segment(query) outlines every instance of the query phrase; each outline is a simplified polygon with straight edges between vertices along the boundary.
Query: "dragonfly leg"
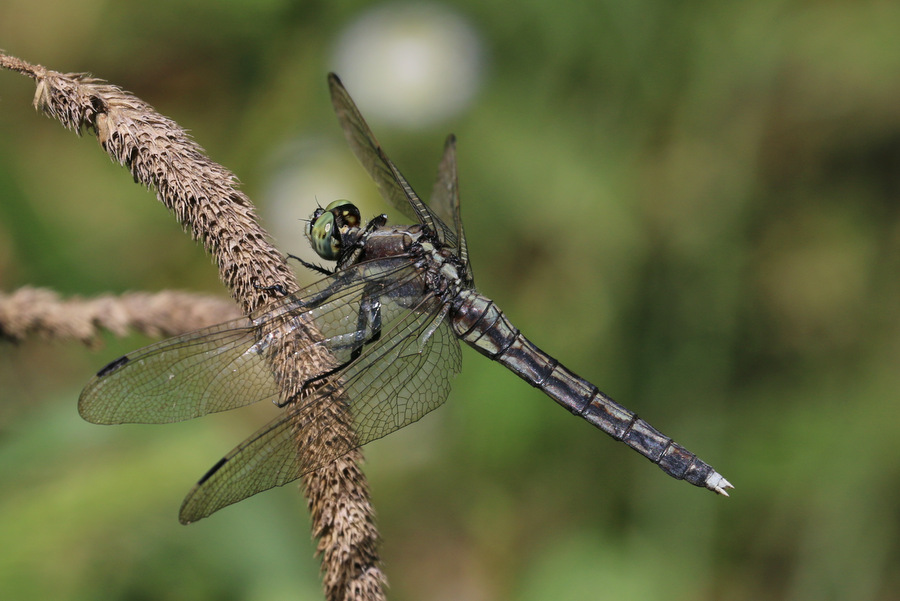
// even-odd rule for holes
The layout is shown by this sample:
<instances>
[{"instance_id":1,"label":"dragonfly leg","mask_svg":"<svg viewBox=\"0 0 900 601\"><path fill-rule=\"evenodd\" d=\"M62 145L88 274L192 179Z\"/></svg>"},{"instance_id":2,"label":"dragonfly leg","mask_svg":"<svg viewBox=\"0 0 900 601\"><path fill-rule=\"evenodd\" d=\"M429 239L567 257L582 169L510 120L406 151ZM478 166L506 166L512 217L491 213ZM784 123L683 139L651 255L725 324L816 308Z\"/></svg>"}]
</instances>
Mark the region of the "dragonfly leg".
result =
<instances>
[{"instance_id":1,"label":"dragonfly leg","mask_svg":"<svg viewBox=\"0 0 900 601\"><path fill-rule=\"evenodd\" d=\"M305 261L305 260L295 255L288 253L287 256L288 259L293 259L297 261L306 268L321 274L328 276L332 275L335 272L326 268L320 265Z\"/></svg>"},{"instance_id":2,"label":"dragonfly leg","mask_svg":"<svg viewBox=\"0 0 900 601\"><path fill-rule=\"evenodd\" d=\"M313 384L326 379L343 370L359 358L365 345L378 341L381 337L382 325L381 303L377 295L370 291L363 294L358 315L356 331L358 342L354 344L349 359L337 366L307 380L301 385L301 394ZM368 340L365 336L367 329L371 329L372 333Z\"/></svg>"},{"instance_id":3,"label":"dragonfly leg","mask_svg":"<svg viewBox=\"0 0 900 601\"><path fill-rule=\"evenodd\" d=\"M254 289L262 291L274 291L283 296L287 296L288 294L287 290L285 289L283 285L279 283L280 284L269 285L271 286L265 286L258 284L254 284Z\"/></svg>"},{"instance_id":4,"label":"dragonfly leg","mask_svg":"<svg viewBox=\"0 0 900 601\"><path fill-rule=\"evenodd\" d=\"M368 341L362 341L361 344L354 349L351 355L351 361L356 359L361 355L364 344L370 343L380 340L382 329L382 322L381 303L376 295L369 293L365 293L361 303L361 309L358 317L357 332L365 332L367 321L372 331L372 335Z\"/></svg>"}]
</instances>

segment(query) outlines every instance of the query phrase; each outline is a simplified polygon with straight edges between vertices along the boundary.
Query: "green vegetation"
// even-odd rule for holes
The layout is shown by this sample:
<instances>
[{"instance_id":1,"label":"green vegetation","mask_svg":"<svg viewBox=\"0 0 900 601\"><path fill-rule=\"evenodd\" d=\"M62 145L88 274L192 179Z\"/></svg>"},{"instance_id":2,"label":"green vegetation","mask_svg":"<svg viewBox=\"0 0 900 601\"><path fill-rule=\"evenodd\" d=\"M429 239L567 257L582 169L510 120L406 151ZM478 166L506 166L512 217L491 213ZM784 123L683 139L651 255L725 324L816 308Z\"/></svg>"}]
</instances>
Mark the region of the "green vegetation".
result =
<instances>
[{"instance_id":1,"label":"green vegetation","mask_svg":"<svg viewBox=\"0 0 900 601\"><path fill-rule=\"evenodd\" d=\"M390 155L422 194L428 194L446 132L457 133L462 204L476 281L537 344L706 460L736 486L729 500L671 479L636 454L571 416L502 368L469 351L446 407L365 450L393 599L577 600L608 599L869 601L895 598L900 578L900 109L900 5L888 2L624 3L525 2L457 4L488 50L481 89L465 111L425 130L402 130L371 120ZM32 340L20 345L0 344L0 599L317 599L321 596L302 498L293 486L259 495L185 529L175 519L182 497L201 474L256 426L257 410L164 427L89 425L76 415L76 396L91 374L109 360L148 341L134 336L97 350ZM60 71L89 71L137 94L190 130L213 158L238 173L268 228L280 224L278 246L287 253L306 248L302 224L287 217L265 201L294 139L311 140L297 161L313 161L339 147L348 180L363 181L331 113L325 80L335 39L366 3L225 2L102 4L22 2L0 20L0 45L9 53ZM220 292L214 268L159 204L98 150L94 138L79 139L31 109L32 82L0 71L0 289L42 285L68 295L165 288ZM316 197L295 198L298 217L312 213ZM370 201L369 214L386 208Z\"/></svg>"}]
</instances>

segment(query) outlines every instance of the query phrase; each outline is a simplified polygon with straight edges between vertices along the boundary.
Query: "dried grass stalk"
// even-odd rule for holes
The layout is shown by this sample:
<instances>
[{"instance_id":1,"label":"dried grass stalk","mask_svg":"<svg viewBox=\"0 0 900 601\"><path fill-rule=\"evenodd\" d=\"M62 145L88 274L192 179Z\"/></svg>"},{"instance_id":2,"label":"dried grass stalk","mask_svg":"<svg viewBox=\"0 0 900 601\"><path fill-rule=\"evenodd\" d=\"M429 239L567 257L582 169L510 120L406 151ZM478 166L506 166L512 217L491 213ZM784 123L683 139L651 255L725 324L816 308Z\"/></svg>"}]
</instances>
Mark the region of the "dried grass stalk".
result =
<instances>
[{"instance_id":1,"label":"dried grass stalk","mask_svg":"<svg viewBox=\"0 0 900 601\"><path fill-rule=\"evenodd\" d=\"M221 280L227 285L245 313L253 312L277 293L264 287L278 285L291 292L298 286L282 255L269 243L269 237L258 222L251 201L238 189L235 175L210 159L182 128L130 93L86 74L62 74L0 53L0 67L26 74L36 80L35 107L80 135L85 129L96 134L104 150L117 162L129 168L136 181L156 191L158 197L175 215L182 226L210 252L218 267ZM305 490L322 561L323 585L328 601L383 600L386 580L380 568L377 547L379 539L365 478L358 466L363 457L357 449L327 467L305 476ZM334 364L329 355L299 357L291 351L290 336L281 336L285 344L271 354L273 370L282 388L282 401L297 401L301 383L320 366ZM305 444L309 438L327 446L330 436L342 438L354 436L336 409L318 416L319 433L310 437L310 424L296 424L298 455L316 452ZM307 335L316 336L313 324L308 324Z\"/></svg>"},{"instance_id":2,"label":"dried grass stalk","mask_svg":"<svg viewBox=\"0 0 900 601\"><path fill-rule=\"evenodd\" d=\"M237 317L241 314L234 304L223 299L196 294L173 291L154 293L127 293L120 295L106 295L90 299L73 298L62 300L55 292L45 289L24 287L11 294L0 294L0 339L20 341L32 336L60 340L75 340L93 346L104 329L118 336L124 336L134 331L153 337L171 337Z\"/></svg>"}]
</instances>

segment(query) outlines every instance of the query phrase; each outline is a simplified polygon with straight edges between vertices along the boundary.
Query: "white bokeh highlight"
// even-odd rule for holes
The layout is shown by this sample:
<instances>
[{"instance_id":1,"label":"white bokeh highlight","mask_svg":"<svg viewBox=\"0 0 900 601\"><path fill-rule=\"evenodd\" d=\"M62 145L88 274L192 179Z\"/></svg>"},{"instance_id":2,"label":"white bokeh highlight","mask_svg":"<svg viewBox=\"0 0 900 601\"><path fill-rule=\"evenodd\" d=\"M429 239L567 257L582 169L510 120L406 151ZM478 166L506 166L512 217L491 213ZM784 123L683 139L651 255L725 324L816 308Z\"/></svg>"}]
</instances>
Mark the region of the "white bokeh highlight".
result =
<instances>
[{"instance_id":1,"label":"white bokeh highlight","mask_svg":"<svg viewBox=\"0 0 900 601\"><path fill-rule=\"evenodd\" d=\"M440 4L386 4L365 12L341 32L336 43L332 66L368 118L411 129L427 127L456 115L472 101L480 85L484 61L483 44L473 28L461 15Z\"/></svg>"}]
</instances>

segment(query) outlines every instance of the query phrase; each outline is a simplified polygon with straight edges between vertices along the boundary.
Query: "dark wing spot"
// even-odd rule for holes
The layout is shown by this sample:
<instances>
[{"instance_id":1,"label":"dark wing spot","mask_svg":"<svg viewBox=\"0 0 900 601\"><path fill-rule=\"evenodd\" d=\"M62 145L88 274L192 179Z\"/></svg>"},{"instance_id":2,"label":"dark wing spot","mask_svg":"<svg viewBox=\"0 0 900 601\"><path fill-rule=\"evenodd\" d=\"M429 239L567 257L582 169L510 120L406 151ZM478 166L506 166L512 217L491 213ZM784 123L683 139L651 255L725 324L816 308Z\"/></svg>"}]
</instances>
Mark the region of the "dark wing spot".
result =
<instances>
[{"instance_id":1,"label":"dark wing spot","mask_svg":"<svg viewBox=\"0 0 900 601\"><path fill-rule=\"evenodd\" d=\"M223 457L198 481L197 486L202 485L206 481L227 462L227 458Z\"/></svg>"},{"instance_id":2,"label":"dark wing spot","mask_svg":"<svg viewBox=\"0 0 900 601\"><path fill-rule=\"evenodd\" d=\"M102 377L106 376L115 371L130 361L129 356L122 356L115 360L110 363L97 372L97 377Z\"/></svg>"}]
</instances>

